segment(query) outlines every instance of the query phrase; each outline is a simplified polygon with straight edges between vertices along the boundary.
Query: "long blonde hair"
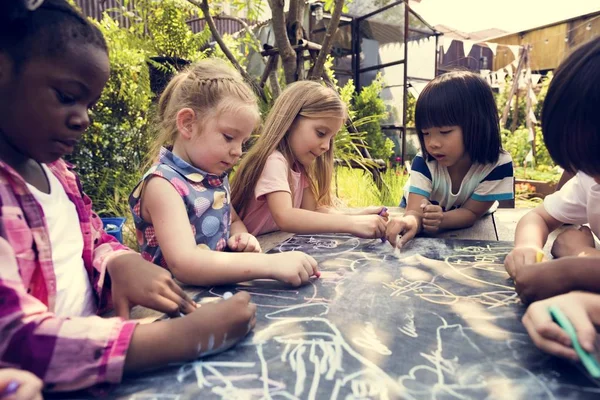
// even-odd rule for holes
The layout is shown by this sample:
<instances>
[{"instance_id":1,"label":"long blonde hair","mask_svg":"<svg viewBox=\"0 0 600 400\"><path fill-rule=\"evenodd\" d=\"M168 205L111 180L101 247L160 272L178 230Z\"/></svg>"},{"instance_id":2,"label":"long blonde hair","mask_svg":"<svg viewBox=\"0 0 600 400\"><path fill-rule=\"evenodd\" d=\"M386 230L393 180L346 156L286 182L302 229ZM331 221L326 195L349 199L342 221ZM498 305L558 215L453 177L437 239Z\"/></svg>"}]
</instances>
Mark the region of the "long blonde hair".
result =
<instances>
[{"instance_id":1,"label":"long blonde hair","mask_svg":"<svg viewBox=\"0 0 600 400\"><path fill-rule=\"evenodd\" d=\"M300 81L289 85L276 100L265 122L261 133L256 142L243 159L233 179L231 190L232 194L232 204L241 217L245 216L246 207L249 199L253 198L256 185L262 173L268 157L276 150L280 151L288 162L290 169L287 182L291 182L291 170L296 162L289 144L289 137L290 129L299 116L310 118L346 118L347 114L346 105L335 90L315 81ZM310 188L319 206L332 206L331 183L334 165L334 147L332 142L328 151L319 156L309 169L304 171L309 181Z\"/></svg>"},{"instance_id":2,"label":"long blonde hair","mask_svg":"<svg viewBox=\"0 0 600 400\"><path fill-rule=\"evenodd\" d=\"M229 111L233 115L243 107L255 114L257 124L260 119L260 113L257 100L251 88L243 79L240 73L231 66L220 59L205 59L191 65L173 77L160 96L155 118L158 135L150 150L150 163L155 162L162 146L168 146L173 144L178 135L178 130L176 121L178 112L185 107L195 110L200 126L208 119Z\"/></svg>"}]
</instances>

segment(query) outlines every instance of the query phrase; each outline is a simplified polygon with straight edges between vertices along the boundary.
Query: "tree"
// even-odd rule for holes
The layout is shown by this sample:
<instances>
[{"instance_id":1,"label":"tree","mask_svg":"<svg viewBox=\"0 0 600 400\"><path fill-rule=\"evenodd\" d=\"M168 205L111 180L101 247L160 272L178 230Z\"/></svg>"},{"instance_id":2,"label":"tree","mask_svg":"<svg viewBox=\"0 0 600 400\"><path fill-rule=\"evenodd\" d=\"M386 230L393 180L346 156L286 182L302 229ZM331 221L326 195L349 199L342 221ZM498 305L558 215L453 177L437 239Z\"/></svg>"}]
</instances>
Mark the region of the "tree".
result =
<instances>
[{"instance_id":1,"label":"tree","mask_svg":"<svg viewBox=\"0 0 600 400\"><path fill-rule=\"evenodd\" d=\"M307 75L304 71L304 51L310 38L309 34L304 28L302 23L304 14L305 0L290 0L288 13L284 11L285 0L268 0L272 13L272 23L276 45L275 51L281 60L286 84L305 79L319 79L324 78L324 67L328 56L333 46L333 40L337 31L345 0L329 0L326 5L332 10L329 24L317 58L311 67ZM200 8L214 38L227 58L239 71L261 97L265 98L263 90L254 78L250 77L243 67L237 61L223 40L214 23L214 18L232 17L221 14L213 15L208 0L187 0ZM233 3L239 7L251 9L253 1L239 1Z\"/></svg>"}]
</instances>

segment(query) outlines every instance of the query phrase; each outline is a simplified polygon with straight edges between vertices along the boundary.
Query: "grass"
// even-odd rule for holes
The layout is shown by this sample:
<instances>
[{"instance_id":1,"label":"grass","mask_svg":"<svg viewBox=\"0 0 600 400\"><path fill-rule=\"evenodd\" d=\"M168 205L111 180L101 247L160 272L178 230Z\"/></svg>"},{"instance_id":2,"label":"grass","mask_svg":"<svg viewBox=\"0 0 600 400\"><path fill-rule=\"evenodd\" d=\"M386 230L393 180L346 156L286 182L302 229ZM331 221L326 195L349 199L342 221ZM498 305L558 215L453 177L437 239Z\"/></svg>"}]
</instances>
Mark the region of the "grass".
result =
<instances>
[{"instance_id":1,"label":"grass","mask_svg":"<svg viewBox=\"0 0 600 400\"><path fill-rule=\"evenodd\" d=\"M383 185L381 190L378 188L369 172L362 169L353 169L346 167L337 167L334 177L334 192L345 207L364 207L373 205L398 206L402 196L404 184L407 182L408 176L403 169L389 169L382 175Z\"/></svg>"},{"instance_id":2,"label":"grass","mask_svg":"<svg viewBox=\"0 0 600 400\"><path fill-rule=\"evenodd\" d=\"M408 174L404 173L404 169L389 169L382 177L385 184L383 190L379 190L374 182L370 173L361 169L352 169L345 167L337 167L334 179L334 192L341 201L343 207L365 207L373 205L382 205L396 207L399 205L403 192L403 188L408 178ZM528 199L525 193L516 193L515 208L533 208L540 204L543 200L539 198L534 198ZM554 172L541 173L536 171L539 174L546 174L549 176L555 176Z\"/></svg>"}]
</instances>

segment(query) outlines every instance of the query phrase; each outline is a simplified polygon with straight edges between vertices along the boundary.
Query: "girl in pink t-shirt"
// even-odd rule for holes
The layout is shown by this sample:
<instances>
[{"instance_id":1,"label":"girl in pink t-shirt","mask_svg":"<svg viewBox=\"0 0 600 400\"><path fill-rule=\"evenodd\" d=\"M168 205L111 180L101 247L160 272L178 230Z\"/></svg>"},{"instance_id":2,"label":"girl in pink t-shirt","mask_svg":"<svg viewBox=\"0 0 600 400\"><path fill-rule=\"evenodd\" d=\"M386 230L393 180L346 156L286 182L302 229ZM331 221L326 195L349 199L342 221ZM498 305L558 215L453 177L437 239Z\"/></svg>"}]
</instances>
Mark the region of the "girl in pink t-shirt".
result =
<instances>
[{"instance_id":1,"label":"girl in pink t-shirt","mask_svg":"<svg viewBox=\"0 0 600 400\"><path fill-rule=\"evenodd\" d=\"M372 207L353 213L343 213L332 207L331 185L334 153L333 142L347 115L346 106L335 90L313 81L301 81L289 85L278 98L268 116L260 137L240 164L232 185L232 202L250 233L256 235L277 230L302 234L317 233L347 233L366 238L377 238L385 235L387 214L382 207Z\"/></svg>"}]
</instances>

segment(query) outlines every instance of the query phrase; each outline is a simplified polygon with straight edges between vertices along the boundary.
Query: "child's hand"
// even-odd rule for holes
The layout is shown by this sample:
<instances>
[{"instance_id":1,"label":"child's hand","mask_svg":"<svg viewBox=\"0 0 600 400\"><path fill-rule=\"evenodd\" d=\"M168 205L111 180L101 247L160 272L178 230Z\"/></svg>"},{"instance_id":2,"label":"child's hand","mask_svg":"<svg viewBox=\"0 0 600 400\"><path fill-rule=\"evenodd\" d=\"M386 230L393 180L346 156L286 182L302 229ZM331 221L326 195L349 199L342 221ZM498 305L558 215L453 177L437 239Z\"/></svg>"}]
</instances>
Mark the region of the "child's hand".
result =
<instances>
[{"instance_id":1,"label":"child's hand","mask_svg":"<svg viewBox=\"0 0 600 400\"><path fill-rule=\"evenodd\" d=\"M597 335L593 322L600 322L592 320L594 314L591 310L589 305L590 301L599 302L598 295L580 292L571 292L531 304L522 319L523 323L535 345L543 351L562 357L577 361L578 357L574 350L569 336L559 325L552 321L548 308L553 305L557 305L573 325L577 333L578 340L584 349L589 352L594 352L594 345Z\"/></svg>"},{"instance_id":2,"label":"child's hand","mask_svg":"<svg viewBox=\"0 0 600 400\"><path fill-rule=\"evenodd\" d=\"M180 311L186 314L192 312L196 308L195 304L177 283L173 279L169 271L145 260L138 253L126 253L112 258L107 267L112 283L112 298L115 311L118 316L128 319L131 306L140 305L173 315L178 315Z\"/></svg>"},{"instance_id":3,"label":"child's hand","mask_svg":"<svg viewBox=\"0 0 600 400\"><path fill-rule=\"evenodd\" d=\"M595 241L591 230L586 226L582 226L578 229L569 229L559 234L553 244L551 251L552 255L556 258L570 256L578 256L586 250L595 250Z\"/></svg>"},{"instance_id":4,"label":"child's hand","mask_svg":"<svg viewBox=\"0 0 600 400\"><path fill-rule=\"evenodd\" d=\"M249 302L251 298L248 293L242 291L226 300L204 304L183 319L192 321L192 325L188 325L188 331L186 337L192 336L199 337L199 342L196 346L197 352L197 357L206 356L226 350L234 345L242 339L254 328L256 321L256 305Z\"/></svg>"},{"instance_id":5,"label":"child's hand","mask_svg":"<svg viewBox=\"0 0 600 400\"><path fill-rule=\"evenodd\" d=\"M12 394L8 394L5 396L1 396L2 400L42 400L41 390L43 385L41 380L37 376L27 371L9 368L0 369L0 396L5 390L9 389L9 384L11 389ZM15 389L14 389L17 385L19 386Z\"/></svg>"},{"instance_id":6,"label":"child's hand","mask_svg":"<svg viewBox=\"0 0 600 400\"><path fill-rule=\"evenodd\" d=\"M291 285L295 287L308 283L310 277L314 275L318 277L320 273L318 269L317 261L312 257L302 252L296 251L273 254L269 256L269 263L268 267L271 272L271 278Z\"/></svg>"},{"instance_id":7,"label":"child's hand","mask_svg":"<svg viewBox=\"0 0 600 400\"><path fill-rule=\"evenodd\" d=\"M444 217L444 213L442 208L438 205L434 205L425 199L424 199L420 206L422 210L423 215L422 222L423 231L429 233L437 233L439 230Z\"/></svg>"},{"instance_id":8,"label":"child's hand","mask_svg":"<svg viewBox=\"0 0 600 400\"><path fill-rule=\"evenodd\" d=\"M532 302L569 292L571 289L571 280L569 274L569 268L557 259L545 262L532 264L523 266L517 269L514 277L515 289L524 304L528 304Z\"/></svg>"},{"instance_id":9,"label":"child's hand","mask_svg":"<svg viewBox=\"0 0 600 400\"><path fill-rule=\"evenodd\" d=\"M353 215L379 215L387 219L389 215L389 214L386 207L382 206L370 206L359 210Z\"/></svg>"},{"instance_id":10,"label":"child's hand","mask_svg":"<svg viewBox=\"0 0 600 400\"><path fill-rule=\"evenodd\" d=\"M256 237L246 232L241 232L243 233L238 233L230 237L227 242L228 247L233 251L242 252L262 252L261 247Z\"/></svg>"},{"instance_id":11,"label":"child's hand","mask_svg":"<svg viewBox=\"0 0 600 400\"><path fill-rule=\"evenodd\" d=\"M386 218L376 215L370 214L372 215L360 215L351 217L352 225L349 231L351 234L361 238L380 238L385 235L386 227Z\"/></svg>"},{"instance_id":12,"label":"child's hand","mask_svg":"<svg viewBox=\"0 0 600 400\"><path fill-rule=\"evenodd\" d=\"M525 246L523 247L516 247L505 257L504 264L505 268L508 273L510 277L514 279L517 272L516 271L526 265L531 265L536 263L537 254L544 251L541 248L533 246Z\"/></svg>"},{"instance_id":13,"label":"child's hand","mask_svg":"<svg viewBox=\"0 0 600 400\"><path fill-rule=\"evenodd\" d=\"M419 225L415 216L411 215L405 215L399 218L393 218L388 222L385 235L388 241L395 247L401 247L410 240L418 233ZM400 234L401 238L397 238Z\"/></svg>"}]
</instances>

